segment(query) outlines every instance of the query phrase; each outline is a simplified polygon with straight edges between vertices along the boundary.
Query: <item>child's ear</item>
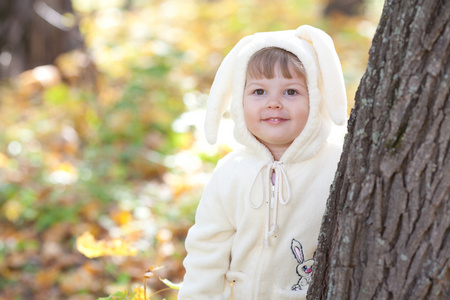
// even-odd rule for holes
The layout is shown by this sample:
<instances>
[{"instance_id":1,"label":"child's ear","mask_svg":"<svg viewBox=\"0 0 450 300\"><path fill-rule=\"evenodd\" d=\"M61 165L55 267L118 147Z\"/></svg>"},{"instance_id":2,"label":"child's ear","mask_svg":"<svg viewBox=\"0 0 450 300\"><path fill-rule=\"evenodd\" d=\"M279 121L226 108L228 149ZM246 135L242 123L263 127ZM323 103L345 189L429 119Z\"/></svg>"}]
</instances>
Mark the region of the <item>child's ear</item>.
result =
<instances>
[{"instance_id":1,"label":"child's ear","mask_svg":"<svg viewBox=\"0 0 450 300\"><path fill-rule=\"evenodd\" d=\"M212 85L209 96L207 106L205 122L205 132L207 141L211 144L215 144L217 140L218 131L221 119L226 110L229 106L231 99L233 76L236 65L236 60L240 50L252 40L254 36L247 36L241 39L227 55L219 67Z\"/></svg>"},{"instance_id":2,"label":"child's ear","mask_svg":"<svg viewBox=\"0 0 450 300\"><path fill-rule=\"evenodd\" d=\"M300 38L312 44L317 55L320 70L319 74L321 74L323 85L323 90L327 109L331 119L337 125L342 125L346 124L347 116L347 100L342 68L331 37L323 31L308 25L302 25L296 29L296 35Z\"/></svg>"}]
</instances>

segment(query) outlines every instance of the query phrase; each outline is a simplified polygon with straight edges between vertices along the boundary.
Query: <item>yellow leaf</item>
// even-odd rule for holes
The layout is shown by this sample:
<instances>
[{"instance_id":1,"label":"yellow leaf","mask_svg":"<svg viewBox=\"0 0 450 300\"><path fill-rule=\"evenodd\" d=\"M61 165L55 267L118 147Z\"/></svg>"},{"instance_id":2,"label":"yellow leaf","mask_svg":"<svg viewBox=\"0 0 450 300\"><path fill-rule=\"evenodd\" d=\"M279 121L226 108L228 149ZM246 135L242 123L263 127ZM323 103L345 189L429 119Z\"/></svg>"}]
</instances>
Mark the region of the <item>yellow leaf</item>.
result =
<instances>
[{"instance_id":1,"label":"yellow leaf","mask_svg":"<svg viewBox=\"0 0 450 300\"><path fill-rule=\"evenodd\" d=\"M101 247L98 247L98 242L96 242L93 236L93 235L88 232L84 232L81 236L77 238L77 250L87 257L90 258L98 257L103 255L103 251L102 251Z\"/></svg>"},{"instance_id":2,"label":"yellow leaf","mask_svg":"<svg viewBox=\"0 0 450 300\"><path fill-rule=\"evenodd\" d=\"M92 258L103 256L135 256L138 250L132 247L130 242L126 240L121 238L109 240L100 240L96 241L93 235L89 232L85 232L77 238L77 250L87 257Z\"/></svg>"},{"instance_id":3,"label":"yellow leaf","mask_svg":"<svg viewBox=\"0 0 450 300\"><path fill-rule=\"evenodd\" d=\"M13 222L17 221L22 214L22 213L24 209L23 205L17 200L15 199L11 199L6 202L3 207L3 212L6 217L9 221Z\"/></svg>"},{"instance_id":4,"label":"yellow leaf","mask_svg":"<svg viewBox=\"0 0 450 300\"><path fill-rule=\"evenodd\" d=\"M133 289L133 293L134 295L133 300L147 300L146 297L145 287L139 286L140 287L136 287Z\"/></svg>"},{"instance_id":5,"label":"yellow leaf","mask_svg":"<svg viewBox=\"0 0 450 300\"><path fill-rule=\"evenodd\" d=\"M0 153L0 167L5 167L8 161L8 157L2 153Z\"/></svg>"},{"instance_id":6,"label":"yellow leaf","mask_svg":"<svg viewBox=\"0 0 450 300\"><path fill-rule=\"evenodd\" d=\"M133 217L133 216L129 211L121 210L119 211L115 211L111 213L111 217L117 224L122 225L126 224L132 221Z\"/></svg>"}]
</instances>

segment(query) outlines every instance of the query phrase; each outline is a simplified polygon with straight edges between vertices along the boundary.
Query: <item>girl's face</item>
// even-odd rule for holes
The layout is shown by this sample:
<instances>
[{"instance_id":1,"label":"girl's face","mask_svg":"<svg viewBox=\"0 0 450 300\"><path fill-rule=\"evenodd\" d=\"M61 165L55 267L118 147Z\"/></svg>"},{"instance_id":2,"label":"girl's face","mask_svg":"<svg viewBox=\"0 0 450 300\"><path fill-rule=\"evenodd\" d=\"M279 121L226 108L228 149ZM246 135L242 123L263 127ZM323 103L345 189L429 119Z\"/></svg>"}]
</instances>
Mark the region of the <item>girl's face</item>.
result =
<instances>
[{"instance_id":1,"label":"girl's face","mask_svg":"<svg viewBox=\"0 0 450 300\"><path fill-rule=\"evenodd\" d=\"M275 77L270 79L266 78L258 79L248 76L246 82L243 99L244 115L246 125L250 132L274 154L276 152L284 152L300 134L305 127L309 113L309 97L306 83L304 78L298 76L295 72L291 70L292 78L290 79L283 76L280 67L275 65Z\"/></svg>"}]
</instances>

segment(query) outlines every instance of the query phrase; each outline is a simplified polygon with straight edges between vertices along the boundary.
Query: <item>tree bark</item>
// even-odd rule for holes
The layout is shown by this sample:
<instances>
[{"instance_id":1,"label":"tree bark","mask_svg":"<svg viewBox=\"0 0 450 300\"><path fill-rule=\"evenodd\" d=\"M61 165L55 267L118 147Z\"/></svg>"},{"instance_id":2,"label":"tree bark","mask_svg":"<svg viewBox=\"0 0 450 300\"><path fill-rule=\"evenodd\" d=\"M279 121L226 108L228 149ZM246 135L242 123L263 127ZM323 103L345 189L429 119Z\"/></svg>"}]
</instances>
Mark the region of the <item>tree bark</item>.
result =
<instances>
[{"instance_id":1,"label":"tree bark","mask_svg":"<svg viewBox=\"0 0 450 300\"><path fill-rule=\"evenodd\" d=\"M351 113L343 152L322 224L313 282L307 299L450 299L450 293L450 103L450 60L450 0L387 0L382 15L370 52L369 62L356 95L355 106Z\"/></svg>"}]
</instances>

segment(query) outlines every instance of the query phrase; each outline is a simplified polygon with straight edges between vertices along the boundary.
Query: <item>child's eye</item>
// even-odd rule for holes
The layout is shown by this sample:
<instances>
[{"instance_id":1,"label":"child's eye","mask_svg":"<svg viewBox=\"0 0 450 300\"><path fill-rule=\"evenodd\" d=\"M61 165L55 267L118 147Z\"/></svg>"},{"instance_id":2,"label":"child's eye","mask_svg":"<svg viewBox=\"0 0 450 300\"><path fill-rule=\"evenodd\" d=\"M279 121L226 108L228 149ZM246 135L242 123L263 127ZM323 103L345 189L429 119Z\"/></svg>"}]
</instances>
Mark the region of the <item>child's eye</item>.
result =
<instances>
[{"instance_id":1,"label":"child's eye","mask_svg":"<svg viewBox=\"0 0 450 300\"><path fill-rule=\"evenodd\" d=\"M257 89L253 91L253 94L260 95L264 95L265 93L266 92L262 89Z\"/></svg>"},{"instance_id":2,"label":"child's eye","mask_svg":"<svg viewBox=\"0 0 450 300\"><path fill-rule=\"evenodd\" d=\"M291 96L297 95L299 93L295 90L293 89L290 89L286 90L285 94Z\"/></svg>"}]
</instances>

